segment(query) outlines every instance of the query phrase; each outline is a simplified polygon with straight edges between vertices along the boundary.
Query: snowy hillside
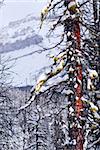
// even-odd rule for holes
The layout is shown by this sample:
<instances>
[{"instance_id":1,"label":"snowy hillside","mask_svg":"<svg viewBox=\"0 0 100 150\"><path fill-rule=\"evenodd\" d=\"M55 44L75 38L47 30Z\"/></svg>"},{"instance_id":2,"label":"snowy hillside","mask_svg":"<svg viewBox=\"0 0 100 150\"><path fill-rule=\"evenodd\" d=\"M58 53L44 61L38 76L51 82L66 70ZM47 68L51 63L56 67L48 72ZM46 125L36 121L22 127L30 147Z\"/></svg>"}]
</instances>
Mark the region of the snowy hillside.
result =
<instances>
[{"instance_id":1,"label":"snowy hillside","mask_svg":"<svg viewBox=\"0 0 100 150\"><path fill-rule=\"evenodd\" d=\"M26 17L26 19L19 20L14 22L8 23L10 24L6 27L4 27L1 31L2 34L0 36L0 52L4 53L7 52L17 50L23 49L27 47L32 45L36 45L42 42L43 38L37 34L36 35L34 28L35 30L34 22L36 22L36 19L33 17L30 16Z\"/></svg>"},{"instance_id":2,"label":"snowy hillside","mask_svg":"<svg viewBox=\"0 0 100 150\"><path fill-rule=\"evenodd\" d=\"M45 38L45 33L47 30L47 29L40 31L39 28L40 22L39 18L34 17L33 14L29 14L31 15L28 15L24 18L16 21L10 22L8 26L6 26L0 30L1 35L0 36L0 49L1 57L9 58L9 62L10 64L14 64L13 67L12 69L11 67L11 71L15 73L11 74L13 75L13 85L16 86L23 86L27 84L31 85L34 83L33 78L33 76L37 74L38 71L44 67L49 65L49 60L46 56L48 52L38 53L34 53L34 51L41 50L41 48L39 45L45 46L45 48L48 44L48 41L46 37Z\"/></svg>"}]
</instances>

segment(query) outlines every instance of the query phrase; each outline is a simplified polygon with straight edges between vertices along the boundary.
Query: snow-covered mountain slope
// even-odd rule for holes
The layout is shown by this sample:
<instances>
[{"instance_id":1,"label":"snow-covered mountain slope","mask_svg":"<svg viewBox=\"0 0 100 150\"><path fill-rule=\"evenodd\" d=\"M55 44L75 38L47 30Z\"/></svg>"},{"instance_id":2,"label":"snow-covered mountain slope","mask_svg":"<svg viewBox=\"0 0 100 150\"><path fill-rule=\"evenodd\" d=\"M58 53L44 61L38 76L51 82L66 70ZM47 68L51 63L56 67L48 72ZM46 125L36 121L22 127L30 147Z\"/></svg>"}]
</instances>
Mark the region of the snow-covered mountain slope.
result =
<instances>
[{"instance_id":1,"label":"snow-covered mountain slope","mask_svg":"<svg viewBox=\"0 0 100 150\"><path fill-rule=\"evenodd\" d=\"M29 16L27 16L27 17L21 20L20 20L13 22L9 23L9 25L8 26L3 28L0 32L1 33L0 36L0 52L2 52L2 53L11 51L23 49L32 45L36 45L42 42L43 38L39 35L35 33L35 28L36 18Z\"/></svg>"},{"instance_id":2,"label":"snow-covered mountain slope","mask_svg":"<svg viewBox=\"0 0 100 150\"><path fill-rule=\"evenodd\" d=\"M29 14L31 15L28 15L24 18L20 20L14 21L9 23L9 25L5 27L0 30L0 48L1 58L4 57L5 57L5 59L9 58L9 62L10 64L14 64L12 68L11 69L12 72L15 72L12 74L13 78L13 85L16 86L22 86L27 84L31 85L34 84L33 75L36 75L37 72L44 67L49 65L50 64L49 60L50 61L46 56L48 52L38 53L34 53L34 51L41 50L41 47L38 45L41 45L45 47L47 46L49 42L45 36L48 29L47 28L47 27L41 31L39 29L40 22L39 18L34 17L33 14Z\"/></svg>"}]
</instances>

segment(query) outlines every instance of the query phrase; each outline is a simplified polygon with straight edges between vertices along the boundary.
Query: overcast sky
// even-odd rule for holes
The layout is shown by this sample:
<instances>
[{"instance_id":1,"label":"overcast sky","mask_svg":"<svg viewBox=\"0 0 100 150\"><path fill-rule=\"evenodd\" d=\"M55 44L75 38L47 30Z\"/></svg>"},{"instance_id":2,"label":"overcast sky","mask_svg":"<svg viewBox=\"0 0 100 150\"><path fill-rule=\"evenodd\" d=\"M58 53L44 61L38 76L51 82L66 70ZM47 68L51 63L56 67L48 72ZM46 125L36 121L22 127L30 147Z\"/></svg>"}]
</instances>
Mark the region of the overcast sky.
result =
<instances>
[{"instance_id":1,"label":"overcast sky","mask_svg":"<svg viewBox=\"0 0 100 150\"><path fill-rule=\"evenodd\" d=\"M5 0L4 3L5 4L1 7L0 12L0 28L12 21L14 21L22 18L26 16L31 13L33 13L34 16L39 16L40 14L40 12L42 8L47 2L49 0Z\"/></svg>"}]
</instances>

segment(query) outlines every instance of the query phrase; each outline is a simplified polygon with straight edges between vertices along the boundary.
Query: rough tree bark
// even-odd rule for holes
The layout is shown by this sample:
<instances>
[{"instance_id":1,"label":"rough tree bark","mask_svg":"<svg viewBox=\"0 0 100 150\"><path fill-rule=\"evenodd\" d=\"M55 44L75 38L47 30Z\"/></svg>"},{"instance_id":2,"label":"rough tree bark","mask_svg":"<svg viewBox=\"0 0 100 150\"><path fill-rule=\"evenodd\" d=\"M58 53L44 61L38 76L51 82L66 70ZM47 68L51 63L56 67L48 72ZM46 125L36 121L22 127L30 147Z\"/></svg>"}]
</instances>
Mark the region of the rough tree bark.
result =
<instances>
[{"instance_id":1,"label":"rough tree bark","mask_svg":"<svg viewBox=\"0 0 100 150\"><path fill-rule=\"evenodd\" d=\"M81 114L83 108L83 104L81 99L82 95L82 66L80 60L76 63L76 74L77 84L78 84L76 89L75 92L75 110L76 114L75 118L76 117L79 122ZM73 148L76 150L83 150L83 143L84 139L83 136L83 132L81 128L77 126L79 125L77 124L74 128L73 126L72 133L73 131L72 135L76 140L76 146ZM74 22L72 22L73 31L74 35L76 38L74 42L75 44L75 49L79 49L77 50L81 51L80 44L81 43L80 39L81 37L80 32L79 17L75 19ZM71 10L70 12L71 14L75 14L76 12L76 8L75 10ZM70 0L71 3L71 1L73 2L77 2L74 0L75 1L71 0ZM78 56L76 57L79 59L81 59Z\"/></svg>"}]
</instances>

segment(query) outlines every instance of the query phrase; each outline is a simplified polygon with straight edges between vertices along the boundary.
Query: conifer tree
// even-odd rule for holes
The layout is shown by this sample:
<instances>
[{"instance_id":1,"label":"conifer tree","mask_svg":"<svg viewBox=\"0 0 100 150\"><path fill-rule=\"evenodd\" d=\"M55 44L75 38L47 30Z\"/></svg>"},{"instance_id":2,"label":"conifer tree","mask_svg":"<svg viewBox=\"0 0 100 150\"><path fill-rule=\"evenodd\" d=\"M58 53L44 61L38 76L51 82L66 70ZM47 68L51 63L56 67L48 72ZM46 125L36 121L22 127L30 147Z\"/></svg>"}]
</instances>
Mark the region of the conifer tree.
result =
<instances>
[{"instance_id":1,"label":"conifer tree","mask_svg":"<svg viewBox=\"0 0 100 150\"><path fill-rule=\"evenodd\" d=\"M77 150L96 149L100 141L99 134L99 125L100 121L98 101L96 95L98 88L97 84L98 82L98 74L99 70L98 61L98 49L100 45L98 41L99 37L98 33L99 29L99 24L100 20L99 15L99 11L98 9L100 4L99 1L91 0L92 1L87 0L76 2L76 0L51 0L45 8L41 12L41 21L40 28L42 28L44 22L48 19L52 27L50 29L49 36L52 36L57 33L57 40L56 44L47 49L56 49L57 54L49 57L53 59L53 63L48 71L47 70L42 74L37 82L36 87L32 89L30 98L26 105L22 106L19 111L26 109L36 98L39 94L44 93L52 87L61 83L65 81L67 90L65 90L67 97L67 110L68 108L67 120L68 124L66 124L66 121L60 118L57 124L56 120L54 126L56 129L58 125L62 130L63 134L63 141L60 140L60 147L56 144L56 149L68 150L72 149ZM49 19L49 13L51 12L54 14ZM48 81L53 79L52 84ZM58 144L58 138L55 138L57 142ZM65 126L67 126L67 130L65 130Z\"/></svg>"}]
</instances>

